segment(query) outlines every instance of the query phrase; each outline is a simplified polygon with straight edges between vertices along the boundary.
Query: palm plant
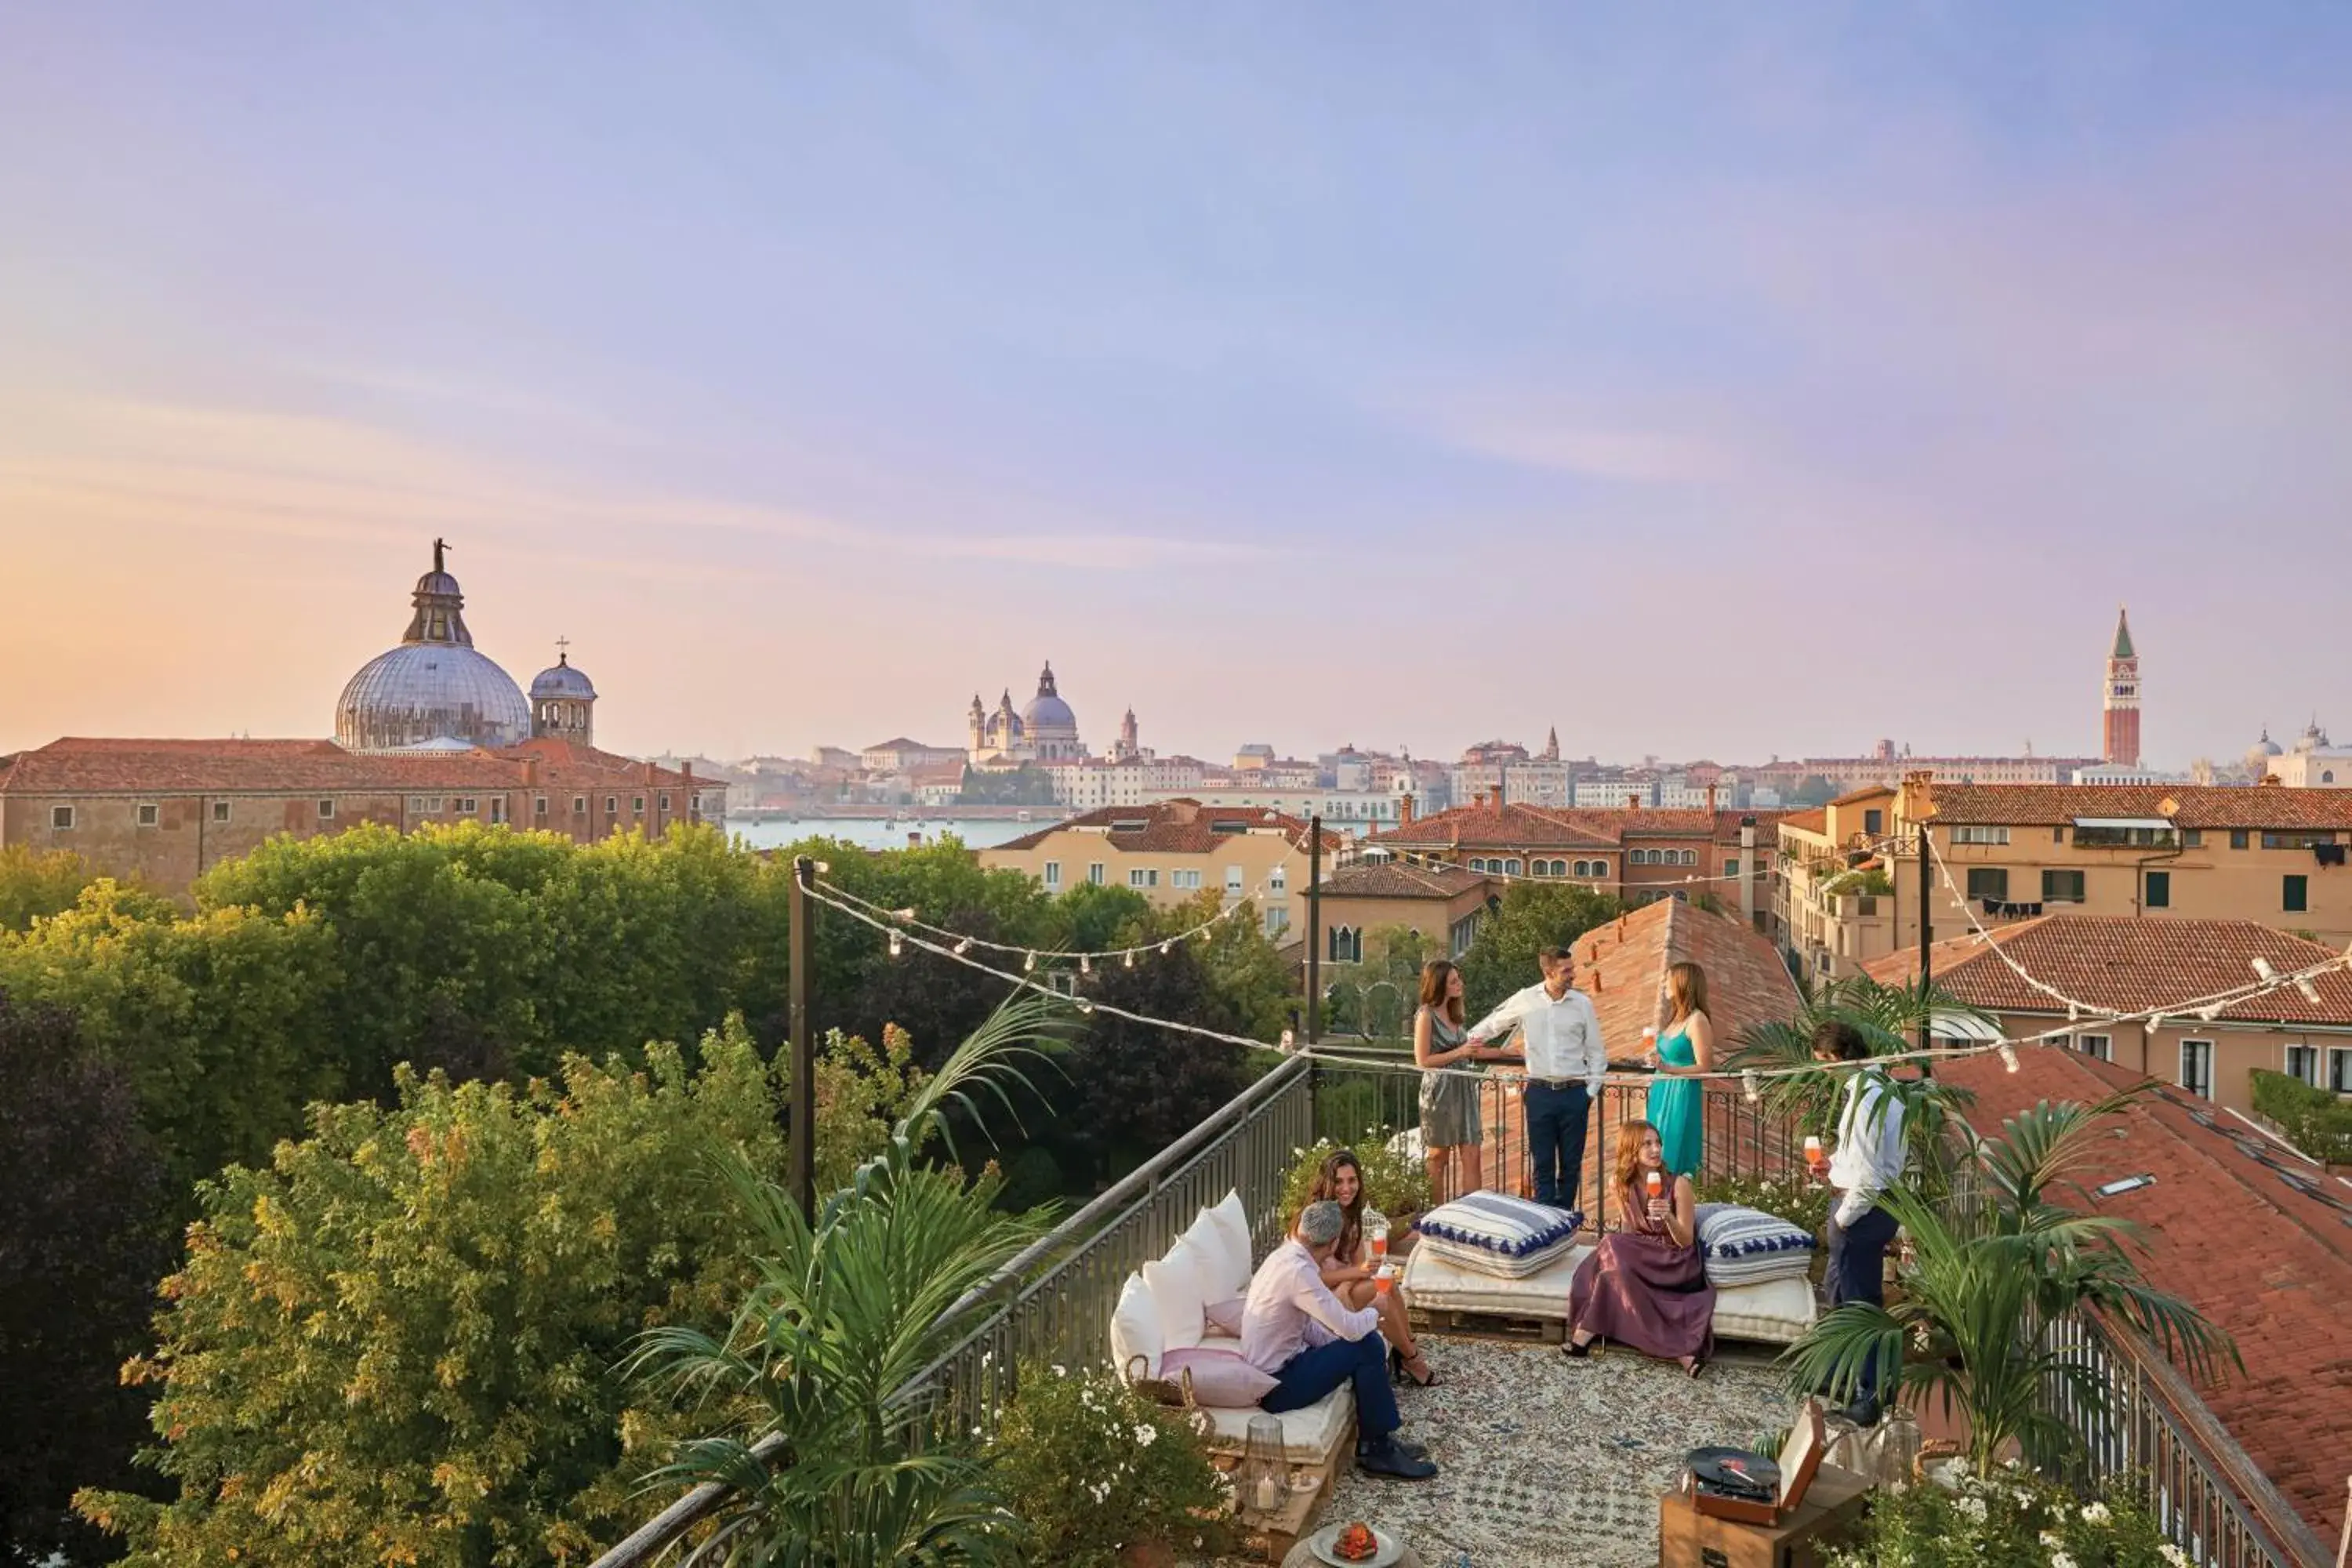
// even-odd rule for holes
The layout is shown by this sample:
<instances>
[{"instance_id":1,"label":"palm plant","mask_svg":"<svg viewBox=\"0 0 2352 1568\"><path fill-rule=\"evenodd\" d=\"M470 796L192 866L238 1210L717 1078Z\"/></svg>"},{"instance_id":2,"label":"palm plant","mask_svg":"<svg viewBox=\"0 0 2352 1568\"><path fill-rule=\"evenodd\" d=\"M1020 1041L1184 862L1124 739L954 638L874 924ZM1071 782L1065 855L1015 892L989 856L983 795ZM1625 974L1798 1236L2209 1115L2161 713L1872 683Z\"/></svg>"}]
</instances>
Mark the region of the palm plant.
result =
<instances>
[{"instance_id":1,"label":"palm plant","mask_svg":"<svg viewBox=\"0 0 2352 1568\"><path fill-rule=\"evenodd\" d=\"M974 1097L992 1094L1010 1115L1009 1086L1029 1087L1015 1064L1048 1035L1052 1003L1026 997L1004 1005L924 1084L880 1152L859 1165L848 1185L826 1198L813 1225L781 1185L732 1161L726 1174L758 1237L757 1277L723 1339L681 1325L646 1333L627 1370L724 1415L722 1431L681 1446L674 1461L647 1477L647 1488L718 1483L728 1489L713 1531L685 1560L685 1568L884 1568L887 1565L986 1564L1014 1560L1016 1527L975 1458L953 1447L927 1451L918 1439L929 1414L922 1393L908 1387L969 1329L949 1310L1045 1233L1044 1218L996 1211L992 1183L969 1184L959 1166L923 1159L932 1138L949 1139L948 1107L974 1110Z\"/></svg>"},{"instance_id":2,"label":"palm plant","mask_svg":"<svg viewBox=\"0 0 2352 1568\"><path fill-rule=\"evenodd\" d=\"M2028 1464L2053 1472L2081 1451L2076 1430L2049 1412L2049 1394L2062 1390L2096 1422L2105 1412L2106 1385L2095 1370L2054 1344L2042 1331L2073 1311L2094 1310L2116 1331L2139 1336L2201 1378L2238 1354L2231 1339L2187 1303L2148 1286L2129 1247L2131 1222L2060 1205L2049 1196L2090 1153L2099 1121L2120 1111L2139 1092L2133 1089L2092 1105L2044 1101L2004 1121L2001 1138L1979 1141L1961 1123L1957 1138L1982 1175L1982 1192L1970 1203L1940 1205L1908 1186L1889 1190L1879 1201L1911 1237L1912 1257L1900 1267L1900 1293L1889 1307L1848 1302L1827 1315L1786 1356L1794 1385L1851 1398L1870 1367L1901 1367L1894 1384L1900 1396L1938 1395L1947 1413L1958 1406L1969 1418L1972 1462L1982 1474L2013 1441ZM1905 1363L1906 1343L1921 1353Z\"/></svg>"},{"instance_id":3,"label":"palm plant","mask_svg":"<svg viewBox=\"0 0 2352 1568\"><path fill-rule=\"evenodd\" d=\"M1728 1064L1733 1069L1787 1070L1787 1076L1765 1078L1760 1090L1767 1110L1801 1133L1827 1133L1835 1125L1849 1073L1822 1067L1812 1057L1814 1034L1825 1022L1844 1022L1858 1031L1874 1058L1913 1051L1918 1027L1932 1019L1990 1021L1990 1016L1932 984L1885 984L1863 974L1824 983L1797 977L1801 1005L1794 1017L1751 1024L1738 1034ZM1948 1184L1951 1128L1963 1124L1956 1113L1974 1102L1971 1091L1924 1074L1916 1077L1889 1077L1890 1096L1879 1103L1902 1106L1906 1143L1925 1189L1939 1196Z\"/></svg>"}]
</instances>

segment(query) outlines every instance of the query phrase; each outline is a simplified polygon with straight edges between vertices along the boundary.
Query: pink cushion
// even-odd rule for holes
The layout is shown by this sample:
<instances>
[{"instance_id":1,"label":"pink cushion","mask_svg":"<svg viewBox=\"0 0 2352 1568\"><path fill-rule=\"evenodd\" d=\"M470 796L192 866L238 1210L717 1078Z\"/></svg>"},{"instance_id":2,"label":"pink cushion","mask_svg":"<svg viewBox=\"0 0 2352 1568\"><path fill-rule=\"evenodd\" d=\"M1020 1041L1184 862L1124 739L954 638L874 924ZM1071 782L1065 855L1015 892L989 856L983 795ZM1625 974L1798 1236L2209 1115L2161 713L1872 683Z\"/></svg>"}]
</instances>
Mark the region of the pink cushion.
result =
<instances>
[{"instance_id":1,"label":"pink cushion","mask_svg":"<svg viewBox=\"0 0 2352 1568\"><path fill-rule=\"evenodd\" d=\"M1236 1297L1227 1300L1208 1302L1204 1308L1204 1316L1209 1325L1223 1334L1238 1338L1241 1332L1245 1300Z\"/></svg>"},{"instance_id":2,"label":"pink cushion","mask_svg":"<svg viewBox=\"0 0 2352 1568\"><path fill-rule=\"evenodd\" d=\"M1191 1370L1195 1398L1203 1406L1232 1409L1255 1408L1265 1395L1276 1386L1276 1380L1233 1352L1198 1347L1167 1352L1161 1358L1160 1375L1173 1380L1183 1368Z\"/></svg>"}]
</instances>

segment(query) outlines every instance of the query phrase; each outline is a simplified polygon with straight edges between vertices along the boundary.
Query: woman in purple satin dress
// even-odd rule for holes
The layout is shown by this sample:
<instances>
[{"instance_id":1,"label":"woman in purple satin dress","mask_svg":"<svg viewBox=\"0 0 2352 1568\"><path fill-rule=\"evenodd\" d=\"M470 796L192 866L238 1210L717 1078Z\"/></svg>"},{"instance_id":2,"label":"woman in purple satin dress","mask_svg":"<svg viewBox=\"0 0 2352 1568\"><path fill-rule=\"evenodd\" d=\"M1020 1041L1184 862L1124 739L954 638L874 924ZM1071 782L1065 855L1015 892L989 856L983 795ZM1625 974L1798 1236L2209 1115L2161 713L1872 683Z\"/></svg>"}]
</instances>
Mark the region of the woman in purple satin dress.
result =
<instances>
[{"instance_id":1,"label":"woman in purple satin dress","mask_svg":"<svg viewBox=\"0 0 2352 1568\"><path fill-rule=\"evenodd\" d=\"M1570 1357L1585 1357L1595 1339L1613 1339L1656 1358L1675 1360L1695 1377L1712 1349L1711 1323L1716 1293L1706 1279L1696 1240L1695 1192L1690 1178L1665 1172L1659 1131L1645 1121L1629 1121L1619 1128L1615 1178L1627 1228L1602 1237L1597 1249L1579 1266L1572 1283L1570 1309L1570 1340L1561 1348ZM1658 1177L1658 1195L1650 1195L1648 1181Z\"/></svg>"}]
</instances>

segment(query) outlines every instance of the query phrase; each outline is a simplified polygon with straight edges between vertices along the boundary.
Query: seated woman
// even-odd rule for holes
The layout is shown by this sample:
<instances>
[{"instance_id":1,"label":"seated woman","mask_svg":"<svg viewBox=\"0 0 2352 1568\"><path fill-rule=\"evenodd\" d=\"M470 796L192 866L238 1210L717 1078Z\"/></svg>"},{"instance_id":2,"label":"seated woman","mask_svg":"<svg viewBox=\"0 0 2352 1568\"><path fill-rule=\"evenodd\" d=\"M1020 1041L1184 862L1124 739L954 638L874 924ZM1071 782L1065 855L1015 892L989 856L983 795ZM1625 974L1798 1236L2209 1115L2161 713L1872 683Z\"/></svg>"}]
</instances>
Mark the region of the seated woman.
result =
<instances>
[{"instance_id":1,"label":"seated woman","mask_svg":"<svg viewBox=\"0 0 2352 1568\"><path fill-rule=\"evenodd\" d=\"M1352 1151L1341 1148L1328 1158L1318 1171L1308 1201L1328 1201L1339 1205L1344 1217L1342 1233L1329 1258L1320 1265L1321 1279L1333 1294L1349 1309L1376 1308L1381 1330L1390 1345L1391 1375L1426 1388L1439 1380L1411 1333L1404 1299L1394 1289L1379 1291L1363 1226L1365 1205L1361 1168Z\"/></svg>"},{"instance_id":2,"label":"seated woman","mask_svg":"<svg viewBox=\"0 0 2352 1568\"><path fill-rule=\"evenodd\" d=\"M1660 1135L1654 1126L1637 1120L1620 1126L1615 1177L1628 1228L1603 1237L1598 1247L1580 1264L1572 1283L1570 1306L1570 1340L1562 1349L1570 1357L1585 1357L1595 1339L1613 1339L1659 1359L1675 1360L1694 1377L1713 1348L1711 1324L1717 1292L1706 1281L1696 1242L1695 1190L1689 1177L1666 1173ZM1659 1194L1651 1196L1646 1187L1653 1174L1659 1179Z\"/></svg>"}]
</instances>

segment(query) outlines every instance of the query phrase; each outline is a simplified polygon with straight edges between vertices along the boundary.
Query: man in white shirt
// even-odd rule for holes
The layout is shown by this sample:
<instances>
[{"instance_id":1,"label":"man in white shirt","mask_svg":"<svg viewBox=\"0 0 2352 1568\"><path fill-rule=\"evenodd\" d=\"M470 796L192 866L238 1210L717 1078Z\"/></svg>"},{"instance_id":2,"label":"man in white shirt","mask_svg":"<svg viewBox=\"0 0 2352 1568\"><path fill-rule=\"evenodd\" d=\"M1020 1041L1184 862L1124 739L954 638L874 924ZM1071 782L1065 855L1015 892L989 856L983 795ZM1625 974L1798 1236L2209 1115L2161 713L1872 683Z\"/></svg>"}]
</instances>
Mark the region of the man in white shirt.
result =
<instances>
[{"instance_id":1,"label":"man in white shirt","mask_svg":"<svg viewBox=\"0 0 2352 1568\"><path fill-rule=\"evenodd\" d=\"M1358 1426L1357 1464L1367 1473L1412 1480L1433 1477L1438 1468L1419 1447L1396 1438L1401 1421L1391 1380L1387 1343L1378 1331L1376 1308L1349 1309L1324 1283L1320 1272L1339 1240L1345 1217L1338 1203L1321 1201L1306 1205L1293 1235L1276 1247L1254 1275L1245 1300L1241 1329L1241 1354L1254 1365L1276 1379L1276 1387L1260 1400L1261 1407L1273 1414L1306 1408L1350 1381L1355 1390Z\"/></svg>"},{"instance_id":2,"label":"man in white shirt","mask_svg":"<svg viewBox=\"0 0 2352 1568\"><path fill-rule=\"evenodd\" d=\"M1903 1131L1905 1109L1880 1067L1864 1066L1849 1071L1827 1175L1836 1197L1827 1226L1828 1258L1823 1279L1832 1308L1853 1300L1884 1306L1884 1258L1899 1227L1894 1217L1876 1205L1878 1195L1901 1179L1907 1153ZM1823 1062L1864 1062L1870 1054L1866 1040L1849 1024L1829 1019L1815 1031L1813 1056ZM1882 1385L1876 1367L1865 1363L1860 1392L1842 1414L1859 1426L1874 1426L1881 1415Z\"/></svg>"},{"instance_id":3,"label":"man in white shirt","mask_svg":"<svg viewBox=\"0 0 2352 1568\"><path fill-rule=\"evenodd\" d=\"M1517 1029L1521 1032L1527 1076L1523 1102L1527 1138L1533 1164L1536 1202L1564 1209L1575 1209L1591 1110L1601 1099L1608 1063L1596 1012L1585 994L1574 988L1574 959L1570 948L1554 946L1541 952L1542 982L1513 994L1468 1031L1467 1039L1476 1046Z\"/></svg>"}]
</instances>

